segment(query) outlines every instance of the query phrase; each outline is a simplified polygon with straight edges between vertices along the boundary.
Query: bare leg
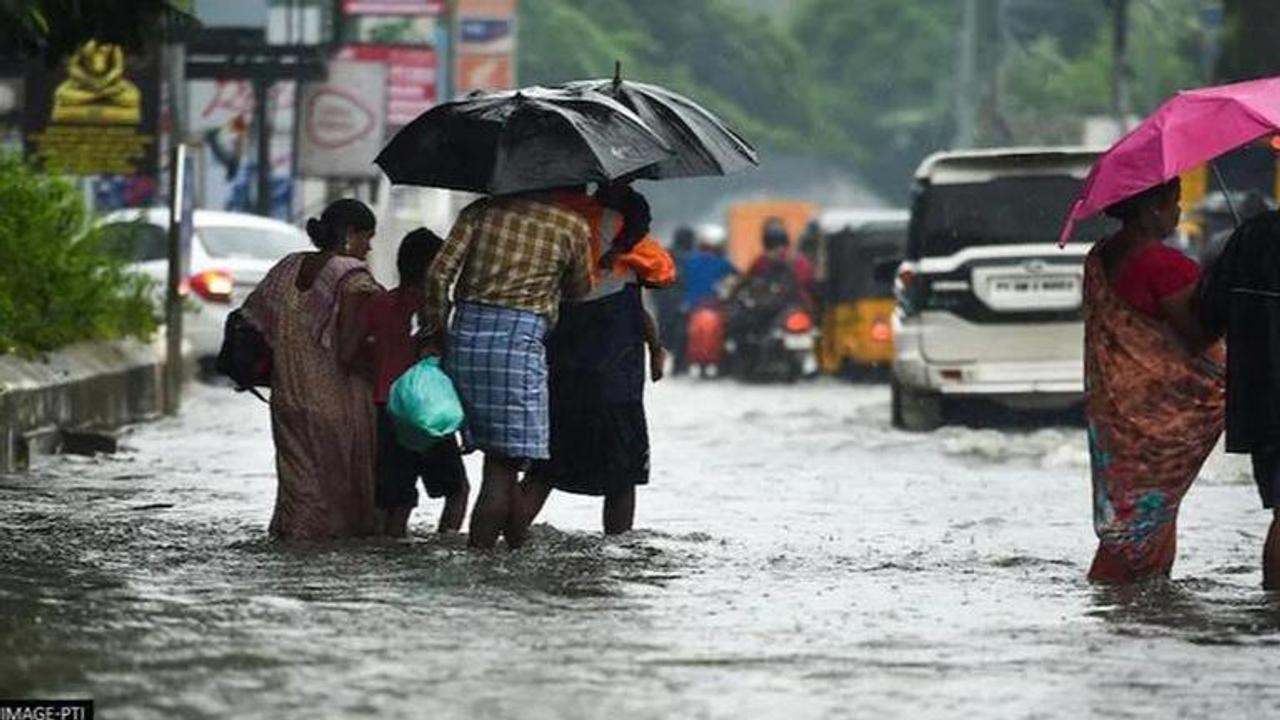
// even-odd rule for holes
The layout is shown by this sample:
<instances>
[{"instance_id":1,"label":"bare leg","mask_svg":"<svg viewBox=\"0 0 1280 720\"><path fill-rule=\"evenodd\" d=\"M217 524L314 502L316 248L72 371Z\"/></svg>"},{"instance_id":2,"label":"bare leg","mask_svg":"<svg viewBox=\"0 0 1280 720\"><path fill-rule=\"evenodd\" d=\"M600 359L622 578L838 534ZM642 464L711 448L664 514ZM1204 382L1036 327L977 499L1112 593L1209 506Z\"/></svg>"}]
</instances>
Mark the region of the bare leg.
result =
<instances>
[{"instance_id":1,"label":"bare leg","mask_svg":"<svg viewBox=\"0 0 1280 720\"><path fill-rule=\"evenodd\" d=\"M469 545L474 548L483 549L493 549L500 534L507 525L515 498L518 470L516 466L505 458L489 455L484 458L482 486L470 521Z\"/></svg>"},{"instance_id":2,"label":"bare leg","mask_svg":"<svg viewBox=\"0 0 1280 720\"><path fill-rule=\"evenodd\" d=\"M505 535L508 545L512 547L520 547L527 541L529 529L542 509L552 490L551 486L537 477L536 473L528 473L516 492L517 506L513 512L511 521L506 529Z\"/></svg>"},{"instance_id":3,"label":"bare leg","mask_svg":"<svg viewBox=\"0 0 1280 720\"><path fill-rule=\"evenodd\" d=\"M408 526L413 507L408 505L404 505L391 508L386 511L386 519L385 534L391 537L402 538L407 536L408 532Z\"/></svg>"},{"instance_id":4,"label":"bare leg","mask_svg":"<svg viewBox=\"0 0 1280 720\"><path fill-rule=\"evenodd\" d=\"M628 490L614 494L605 497L603 515L604 531L606 535L615 535L628 532L633 528L636 496L634 486Z\"/></svg>"},{"instance_id":5,"label":"bare leg","mask_svg":"<svg viewBox=\"0 0 1280 720\"><path fill-rule=\"evenodd\" d=\"M461 530L466 512L470 489L469 481L463 479L458 487L446 495L444 504L437 528L437 532L457 532Z\"/></svg>"},{"instance_id":6,"label":"bare leg","mask_svg":"<svg viewBox=\"0 0 1280 720\"><path fill-rule=\"evenodd\" d=\"M1272 591L1280 590L1280 509L1275 509L1273 513L1273 518L1264 547L1263 558L1263 588Z\"/></svg>"}]
</instances>

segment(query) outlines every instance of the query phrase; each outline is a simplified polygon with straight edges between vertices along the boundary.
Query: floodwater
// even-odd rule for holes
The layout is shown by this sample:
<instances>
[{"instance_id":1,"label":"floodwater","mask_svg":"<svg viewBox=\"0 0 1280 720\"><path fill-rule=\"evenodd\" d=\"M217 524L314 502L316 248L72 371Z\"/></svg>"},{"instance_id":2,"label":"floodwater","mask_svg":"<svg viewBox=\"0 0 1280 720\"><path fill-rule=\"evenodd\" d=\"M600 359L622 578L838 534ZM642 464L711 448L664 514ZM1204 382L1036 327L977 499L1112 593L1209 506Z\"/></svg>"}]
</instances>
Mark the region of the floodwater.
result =
<instances>
[{"instance_id":1,"label":"floodwater","mask_svg":"<svg viewBox=\"0 0 1280 720\"><path fill-rule=\"evenodd\" d=\"M554 496L529 548L485 556L430 534L437 505L419 512L412 541L291 546L269 542L264 534L275 490L266 410L256 400L217 388L195 387L184 417L137 428L116 457L47 459L29 476L0 479L0 697L93 697L103 718L316 716L436 718L1183 717L1270 718L1280 713L1280 601L1260 592L1259 551L1268 521L1240 464L1216 457L1185 503L1175 580L1119 591L1092 588L1082 580L1093 546L1083 432L1073 428L1032 431L951 429L915 437L889 429L887 390L828 382L774 387L680 381L661 384L649 396L655 451L653 484L641 491L637 532L620 540L600 537L598 501Z\"/></svg>"}]
</instances>

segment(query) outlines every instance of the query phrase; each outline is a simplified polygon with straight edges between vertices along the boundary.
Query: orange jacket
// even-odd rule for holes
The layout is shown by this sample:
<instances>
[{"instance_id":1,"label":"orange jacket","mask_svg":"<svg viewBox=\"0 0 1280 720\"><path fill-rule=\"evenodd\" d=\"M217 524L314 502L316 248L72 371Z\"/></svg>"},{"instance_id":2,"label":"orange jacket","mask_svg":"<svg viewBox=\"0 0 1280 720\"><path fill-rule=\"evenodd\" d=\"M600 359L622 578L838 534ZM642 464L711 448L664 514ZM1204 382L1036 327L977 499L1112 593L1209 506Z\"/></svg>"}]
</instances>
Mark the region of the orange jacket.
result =
<instances>
[{"instance_id":1,"label":"orange jacket","mask_svg":"<svg viewBox=\"0 0 1280 720\"><path fill-rule=\"evenodd\" d=\"M653 288L667 288L676 283L676 264L673 258L652 235L647 235L630 250L617 256L611 271L619 275L632 271L642 286ZM593 278L598 284L602 270L598 261L622 229L622 216L617 212L600 204L595 198L585 194L562 194L555 199L561 206L577 212L588 222L591 230L591 261Z\"/></svg>"}]
</instances>

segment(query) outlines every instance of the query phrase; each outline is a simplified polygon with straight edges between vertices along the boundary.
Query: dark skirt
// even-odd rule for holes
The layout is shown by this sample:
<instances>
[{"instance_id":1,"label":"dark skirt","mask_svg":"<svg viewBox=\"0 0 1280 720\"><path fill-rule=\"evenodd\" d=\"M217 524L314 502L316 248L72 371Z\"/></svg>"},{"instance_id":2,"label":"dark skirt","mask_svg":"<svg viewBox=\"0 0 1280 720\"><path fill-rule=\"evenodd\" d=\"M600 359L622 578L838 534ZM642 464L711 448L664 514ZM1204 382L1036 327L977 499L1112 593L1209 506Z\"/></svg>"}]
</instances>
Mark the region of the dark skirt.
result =
<instances>
[{"instance_id":1,"label":"dark skirt","mask_svg":"<svg viewBox=\"0 0 1280 720\"><path fill-rule=\"evenodd\" d=\"M644 313L639 286L629 284L624 290L596 300L562 306L559 322L548 338L549 383L551 399L551 460L536 465L537 475L560 491L595 496L613 495L649 482L649 442L643 399L645 376Z\"/></svg>"}]
</instances>

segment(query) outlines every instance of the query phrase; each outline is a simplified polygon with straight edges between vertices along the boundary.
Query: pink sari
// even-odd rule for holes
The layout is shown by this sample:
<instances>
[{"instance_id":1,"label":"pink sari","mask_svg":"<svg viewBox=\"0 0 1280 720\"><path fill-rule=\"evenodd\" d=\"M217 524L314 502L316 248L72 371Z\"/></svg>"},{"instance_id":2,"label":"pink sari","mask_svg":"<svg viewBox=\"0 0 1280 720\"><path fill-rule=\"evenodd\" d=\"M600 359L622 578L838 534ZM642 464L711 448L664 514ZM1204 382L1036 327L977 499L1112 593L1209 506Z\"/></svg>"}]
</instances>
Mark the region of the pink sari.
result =
<instances>
[{"instance_id":1,"label":"pink sari","mask_svg":"<svg viewBox=\"0 0 1280 720\"><path fill-rule=\"evenodd\" d=\"M1181 501L1223 432L1225 396L1220 346L1201 356L1192 356L1164 323L1133 310L1113 289L1099 257L1100 242L1085 261L1085 299L1087 415L1094 498L1094 526L1101 545L1089 579L1104 582L1120 582L1168 572L1173 562L1176 543L1176 520Z\"/></svg>"}]
</instances>

